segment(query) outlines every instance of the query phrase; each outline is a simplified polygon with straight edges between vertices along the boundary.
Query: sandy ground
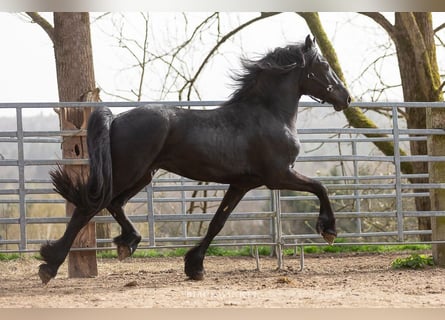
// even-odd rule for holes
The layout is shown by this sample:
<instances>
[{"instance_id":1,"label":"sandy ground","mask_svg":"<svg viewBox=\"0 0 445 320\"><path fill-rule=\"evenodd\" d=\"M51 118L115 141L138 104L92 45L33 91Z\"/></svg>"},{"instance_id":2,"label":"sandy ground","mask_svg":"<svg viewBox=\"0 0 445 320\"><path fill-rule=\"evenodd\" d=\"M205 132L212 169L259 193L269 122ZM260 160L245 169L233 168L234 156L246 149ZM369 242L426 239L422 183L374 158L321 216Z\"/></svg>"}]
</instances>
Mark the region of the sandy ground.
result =
<instances>
[{"instance_id":1,"label":"sandy ground","mask_svg":"<svg viewBox=\"0 0 445 320\"><path fill-rule=\"evenodd\" d=\"M107 307L227 307L341 307L445 307L445 268L431 268L420 270L392 270L390 264L395 258L408 256L408 253L392 253L390 254L339 254L315 256L306 254L304 271L299 272L299 258L284 257L284 270L277 270L276 258L260 257L260 270L256 269L255 259L248 257L207 257L205 262L206 270L206 278L202 281L190 281L184 276L182 258L130 258L123 262L112 259L98 260L99 276L85 279L71 279L67 277L67 268L65 264L61 267L59 275L44 287L37 275L39 261L29 258L6 262L0 262L0 306L5 307Z\"/></svg>"}]
</instances>

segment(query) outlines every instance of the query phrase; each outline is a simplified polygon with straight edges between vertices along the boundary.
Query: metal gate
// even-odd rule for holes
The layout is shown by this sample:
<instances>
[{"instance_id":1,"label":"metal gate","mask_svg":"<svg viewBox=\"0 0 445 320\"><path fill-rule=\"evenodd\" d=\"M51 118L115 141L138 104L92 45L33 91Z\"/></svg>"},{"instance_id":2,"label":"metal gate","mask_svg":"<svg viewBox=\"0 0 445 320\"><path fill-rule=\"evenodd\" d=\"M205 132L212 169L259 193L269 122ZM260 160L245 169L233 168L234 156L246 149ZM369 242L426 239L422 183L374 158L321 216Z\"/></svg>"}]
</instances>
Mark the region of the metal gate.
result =
<instances>
[{"instance_id":1,"label":"metal gate","mask_svg":"<svg viewBox=\"0 0 445 320\"><path fill-rule=\"evenodd\" d=\"M404 163L445 161L445 157L401 155L400 150L408 150L409 141L426 141L429 135L443 135L445 130L407 129L401 113L403 108L445 108L445 103L354 103L352 107L377 110L379 129L361 129L333 125L331 120L319 126L306 127L300 122L299 131L303 152L295 164L296 170L322 181L327 187L336 212L340 243L420 243L419 236L431 234L431 230L418 230L417 221L419 217L445 216L443 211L418 212L414 205L414 198L429 198L430 189L445 189L445 183L428 183L428 174L404 173ZM43 242L60 237L68 220L64 212L64 200L53 192L47 171L58 164L86 164L88 160L61 160L60 144L63 137L87 134L81 131L59 131L57 115L46 112L39 118L34 115L43 110L62 107L95 107L106 104L116 113L126 109L151 104L189 108L213 108L221 102L78 103L0 103L0 136L0 252L35 252ZM126 207L126 212L144 237L139 248L175 248L192 245L201 238L227 186L219 184L198 182L160 171L153 182L132 199ZM312 194L284 191L272 191L262 188L249 192L233 213L222 233L215 238L214 244L222 246L252 246L269 245L279 247L323 243L313 228L318 214L317 200ZM95 216L96 224L111 224L111 236L98 239L98 246L108 246L119 232L111 216ZM312 103L300 102L300 110L330 117L331 107ZM374 145L379 142L393 143L394 156L383 155Z\"/></svg>"}]
</instances>

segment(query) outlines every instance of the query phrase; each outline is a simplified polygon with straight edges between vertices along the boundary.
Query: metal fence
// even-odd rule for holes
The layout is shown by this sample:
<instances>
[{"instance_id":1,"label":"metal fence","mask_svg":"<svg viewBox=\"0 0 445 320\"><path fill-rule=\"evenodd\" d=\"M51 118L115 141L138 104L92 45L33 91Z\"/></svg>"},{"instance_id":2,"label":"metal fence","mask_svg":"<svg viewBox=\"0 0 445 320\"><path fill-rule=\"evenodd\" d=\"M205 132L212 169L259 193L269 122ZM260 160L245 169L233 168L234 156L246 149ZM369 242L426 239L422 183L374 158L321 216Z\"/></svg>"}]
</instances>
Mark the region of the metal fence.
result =
<instances>
[{"instance_id":1,"label":"metal fence","mask_svg":"<svg viewBox=\"0 0 445 320\"><path fill-rule=\"evenodd\" d=\"M403 172L403 163L445 161L445 157L417 156L401 155L399 149L409 149L409 141L426 141L429 135L443 135L445 130L407 129L401 113L406 108L445 107L445 103L354 103L354 107L377 111L368 113L379 122L379 129L360 129L333 125L328 119L328 125L306 127L299 122L299 133L303 151L295 166L296 170L322 181L328 188L336 213L339 236L346 243L418 243L421 235L431 234L431 230L419 230L417 222L418 217L445 216L443 211L417 212L414 203L415 198L429 198L429 190L436 188L445 188L445 183L428 183L428 174L408 174ZM65 217L64 200L54 193L47 172L58 164L86 164L87 160L61 160L60 145L63 137L86 134L80 131L59 131L57 115L30 118L28 114L61 107L97 107L102 103L1 103L0 140L0 252L35 252L46 240L60 237L69 218ZM220 184L197 182L160 171L153 182L131 200L125 210L143 236L140 248L174 248L192 245L201 238L227 186ZM314 227L318 212L318 201L313 195L299 192L275 191L260 188L249 192L233 213L222 233L214 241L215 245L246 246L270 245L279 247L323 243ZM105 103L116 112L148 104L176 105L186 108L213 108L221 103L217 102ZM110 215L94 217L97 224L111 225L110 235L98 239L98 246L111 245L111 237L120 233ZM316 117L327 116L329 106L302 102L299 109ZM376 142L393 143L394 156L383 155L375 146Z\"/></svg>"}]
</instances>

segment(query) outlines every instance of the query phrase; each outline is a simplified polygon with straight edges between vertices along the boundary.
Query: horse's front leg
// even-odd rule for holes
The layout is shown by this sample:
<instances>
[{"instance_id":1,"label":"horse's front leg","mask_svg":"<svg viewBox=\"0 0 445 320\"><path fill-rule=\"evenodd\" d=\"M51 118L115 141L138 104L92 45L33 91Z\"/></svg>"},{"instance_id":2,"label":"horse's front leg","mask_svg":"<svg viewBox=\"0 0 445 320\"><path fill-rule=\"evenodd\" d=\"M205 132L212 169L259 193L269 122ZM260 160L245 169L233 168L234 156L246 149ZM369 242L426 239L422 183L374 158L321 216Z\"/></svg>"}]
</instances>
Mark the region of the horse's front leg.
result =
<instances>
[{"instance_id":1,"label":"horse's front leg","mask_svg":"<svg viewBox=\"0 0 445 320\"><path fill-rule=\"evenodd\" d=\"M320 204L320 212L317 221L316 228L317 232L321 234L327 243L332 244L337 236L334 213L328 196L326 187L321 184L320 182L300 174L290 167L289 169L284 175L280 177L280 182L271 184L270 187L273 189L284 189L314 193L318 197Z\"/></svg>"},{"instance_id":2,"label":"horse's front leg","mask_svg":"<svg viewBox=\"0 0 445 320\"><path fill-rule=\"evenodd\" d=\"M188 251L184 259L185 261L185 273L190 279L197 280L202 280L204 277L203 261L207 250L211 242L223 227L227 219L236 206L249 189L247 189L230 186L225 195L222 201L209 225L208 231L202 241L196 246Z\"/></svg>"}]
</instances>

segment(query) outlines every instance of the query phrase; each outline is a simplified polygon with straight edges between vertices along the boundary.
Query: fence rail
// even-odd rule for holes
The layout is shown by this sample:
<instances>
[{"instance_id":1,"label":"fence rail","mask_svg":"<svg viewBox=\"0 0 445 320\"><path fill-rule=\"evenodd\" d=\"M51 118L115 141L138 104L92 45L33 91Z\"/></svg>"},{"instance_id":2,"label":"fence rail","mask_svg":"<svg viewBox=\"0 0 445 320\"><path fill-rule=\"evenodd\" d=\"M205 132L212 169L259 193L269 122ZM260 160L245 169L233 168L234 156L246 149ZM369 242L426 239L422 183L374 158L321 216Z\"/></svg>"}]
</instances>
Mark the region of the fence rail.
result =
<instances>
[{"instance_id":1,"label":"fence rail","mask_svg":"<svg viewBox=\"0 0 445 320\"><path fill-rule=\"evenodd\" d=\"M417 211L413 203L416 198L429 198L430 189L445 189L445 183L428 183L428 173L409 174L402 172L402 164L406 162L445 162L445 157L422 155L400 155L400 148L407 149L409 141L426 141L429 135L445 135L445 130L407 129L398 108L445 108L445 103L355 103L354 107L370 109L386 109L392 119L377 129L318 127L304 128L301 123L299 133L303 149L309 150L297 159L296 168L304 174L308 172L327 186L335 208L340 237L348 242L365 243L418 243L420 236L431 234L431 230L418 230L417 217L445 216L443 211ZM87 160L73 160L61 159L59 147L64 137L86 135L85 130L61 131L57 129L57 118L52 116L53 129L28 129L27 114L31 111L64 107L97 107L105 104L118 112L130 108L151 104L189 108L212 108L219 105L220 101L200 102L170 102L111 103L0 103L0 112L9 111L8 115L12 129L0 129L0 252L35 252L48 238L59 238L68 220L64 213L64 200L54 193L47 171L58 164L87 164ZM199 240L227 186L213 183L201 183L166 173L162 173L128 203L126 211L143 235L142 248L188 247ZM313 229L318 214L317 199L311 194L282 191L272 191L262 188L248 193L229 219L229 226L214 240L217 245L262 245L285 246L323 242ZM383 155L374 146L373 142L391 142L394 146L394 156ZM98 224L111 224L111 234L119 232L111 216L95 216L94 221ZM300 108L325 110L326 106L302 102ZM98 245L109 245L112 241L111 236L98 238ZM51 146L51 152L40 152L37 156L31 151L40 148L46 150Z\"/></svg>"}]
</instances>

